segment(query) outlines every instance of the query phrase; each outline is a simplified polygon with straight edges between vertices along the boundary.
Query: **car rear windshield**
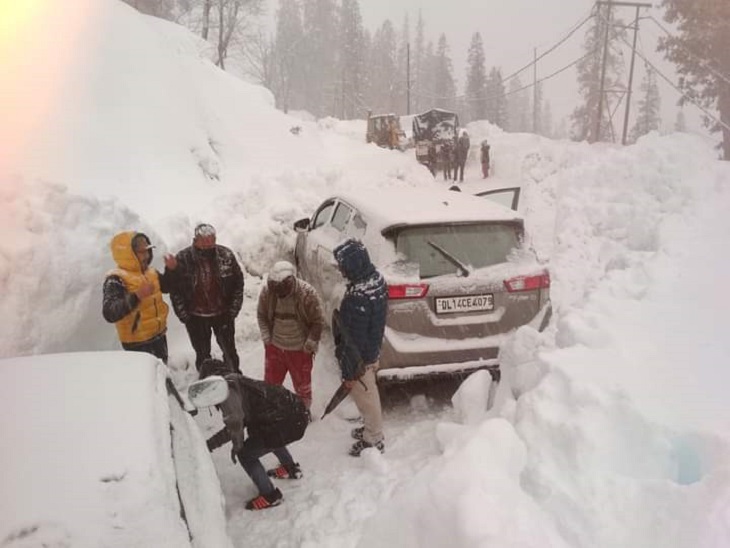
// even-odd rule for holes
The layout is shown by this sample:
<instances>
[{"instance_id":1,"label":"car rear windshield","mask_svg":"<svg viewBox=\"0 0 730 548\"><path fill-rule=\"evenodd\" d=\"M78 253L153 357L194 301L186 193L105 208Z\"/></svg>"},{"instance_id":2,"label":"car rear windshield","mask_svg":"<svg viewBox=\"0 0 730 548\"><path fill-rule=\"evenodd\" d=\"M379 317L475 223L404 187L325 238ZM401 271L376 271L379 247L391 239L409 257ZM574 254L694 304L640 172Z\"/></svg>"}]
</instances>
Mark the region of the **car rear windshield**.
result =
<instances>
[{"instance_id":1,"label":"car rear windshield","mask_svg":"<svg viewBox=\"0 0 730 548\"><path fill-rule=\"evenodd\" d=\"M401 228L395 235L396 251L406 257L406 261L420 264L420 278L427 278L456 273L462 269L456 264L461 264L469 270L485 267L505 262L512 250L519 246L522 228L517 224L505 223L480 223L478 224L438 225Z\"/></svg>"}]
</instances>

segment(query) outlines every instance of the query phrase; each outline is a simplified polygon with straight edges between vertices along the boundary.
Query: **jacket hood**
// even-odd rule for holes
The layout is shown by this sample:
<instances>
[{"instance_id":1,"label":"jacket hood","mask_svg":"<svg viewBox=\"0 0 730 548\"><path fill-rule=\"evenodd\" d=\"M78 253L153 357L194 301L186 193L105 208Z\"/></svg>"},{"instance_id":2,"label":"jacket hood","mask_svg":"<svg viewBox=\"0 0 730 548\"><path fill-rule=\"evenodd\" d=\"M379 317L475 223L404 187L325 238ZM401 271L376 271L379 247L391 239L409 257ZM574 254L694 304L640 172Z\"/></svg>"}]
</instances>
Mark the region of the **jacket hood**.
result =
<instances>
[{"instance_id":1,"label":"jacket hood","mask_svg":"<svg viewBox=\"0 0 730 548\"><path fill-rule=\"evenodd\" d=\"M135 239L141 237L145 239L149 245L150 241L145 234L132 231L128 231L117 234L113 238L110 245L113 258L120 269L135 272L141 272L141 265L133 250L133 243ZM150 264L152 260L152 253L150 250Z\"/></svg>"},{"instance_id":2,"label":"jacket hood","mask_svg":"<svg viewBox=\"0 0 730 548\"><path fill-rule=\"evenodd\" d=\"M333 250L334 256L344 275L349 281L354 282L368 278L375 272L375 268L370 259L368 251L360 241L352 239L351 238L338 246Z\"/></svg>"}]
</instances>

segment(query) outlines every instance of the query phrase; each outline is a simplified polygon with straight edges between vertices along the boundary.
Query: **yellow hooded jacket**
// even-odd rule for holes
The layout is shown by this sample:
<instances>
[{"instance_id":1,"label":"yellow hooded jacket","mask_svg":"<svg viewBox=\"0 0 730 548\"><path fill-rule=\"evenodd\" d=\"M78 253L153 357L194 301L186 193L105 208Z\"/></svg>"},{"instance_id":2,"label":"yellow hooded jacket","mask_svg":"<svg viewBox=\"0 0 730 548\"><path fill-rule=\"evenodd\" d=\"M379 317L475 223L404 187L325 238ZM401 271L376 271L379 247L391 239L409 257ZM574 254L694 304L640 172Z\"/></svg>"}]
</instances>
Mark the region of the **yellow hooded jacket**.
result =
<instances>
[{"instance_id":1,"label":"yellow hooded jacket","mask_svg":"<svg viewBox=\"0 0 730 548\"><path fill-rule=\"evenodd\" d=\"M120 341L124 343L138 343L147 341L165 332L168 312L168 305L163 301L158 272L152 268L147 268L146 272L141 272L141 265L133 250L132 241L137 233L132 231L118 233L112 240L110 245L113 258L118 267L108 272L107 276L118 276L123 282L125 287L129 293L134 293L146 282L152 283L154 290L152 294L142 299L137 306L131 312L115 323Z\"/></svg>"}]
</instances>

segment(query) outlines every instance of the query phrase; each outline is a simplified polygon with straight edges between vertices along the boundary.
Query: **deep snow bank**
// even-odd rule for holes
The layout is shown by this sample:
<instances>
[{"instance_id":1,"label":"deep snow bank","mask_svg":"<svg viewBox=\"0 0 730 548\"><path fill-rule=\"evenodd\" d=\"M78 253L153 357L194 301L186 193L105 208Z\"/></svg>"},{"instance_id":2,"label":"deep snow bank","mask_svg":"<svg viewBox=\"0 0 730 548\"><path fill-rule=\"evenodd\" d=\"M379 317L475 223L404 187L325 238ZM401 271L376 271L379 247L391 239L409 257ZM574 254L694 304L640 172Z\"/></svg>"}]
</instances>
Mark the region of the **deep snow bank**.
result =
<instances>
[{"instance_id":1,"label":"deep snow bank","mask_svg":"<svg viewBox=\"0 0 730 548\"><path fill-rule=\"evenodd\" d=\"M15 56L3 55L0 73L11 75L0 106L4 121L1 134L9 143L0 159L0 222L6 230L0 249L0 279L2 283L0 356L66 350L117 348L114 329L100 320L101 286L104 273L112 266L107 245L115 232L132 229L147 232L158 246L155 266L162 268L161 253L189 245L194 225L204 220L217 226L220 242L238 253L249 275L260 275L275 261L291 252L294 220L308 215L329 194L339 189L399 184L433 184L430 175L407 156L365 145L335 131L331 126L290 117L274 109L270 92L223 73L206 58L208 47L182 27L140 14L118 0L71 0L60 11L54 3L29 0L28 27L17 31L53 35L52 29L68 29L53 40L30 41L27 48L32 63L15 63ZM303 129L298 136L289 131L295 124Z\"/></svg>"}]
</instances>

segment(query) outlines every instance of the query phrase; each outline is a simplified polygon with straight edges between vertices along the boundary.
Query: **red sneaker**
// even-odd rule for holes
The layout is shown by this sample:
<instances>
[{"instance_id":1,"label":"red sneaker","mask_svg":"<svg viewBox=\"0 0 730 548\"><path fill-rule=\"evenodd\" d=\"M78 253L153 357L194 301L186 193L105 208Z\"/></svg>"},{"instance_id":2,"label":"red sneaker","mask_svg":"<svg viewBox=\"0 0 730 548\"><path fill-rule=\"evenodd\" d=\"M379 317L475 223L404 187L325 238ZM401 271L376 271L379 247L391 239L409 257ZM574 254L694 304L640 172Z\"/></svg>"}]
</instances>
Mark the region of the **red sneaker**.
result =
<instances>
[{"instance_id":1,"label":"red sneaker","mask_svg":"<svg viewBox=\"0 0 730 548\"><path fill-rule=\"evenodd\" d=\"M283 500L283 496L279 489L275 489L270 495L260 495L257 497L248 501L246 505L246 509L251 510L260 510L278 506Z\"/></svg>"}]
</instances>

